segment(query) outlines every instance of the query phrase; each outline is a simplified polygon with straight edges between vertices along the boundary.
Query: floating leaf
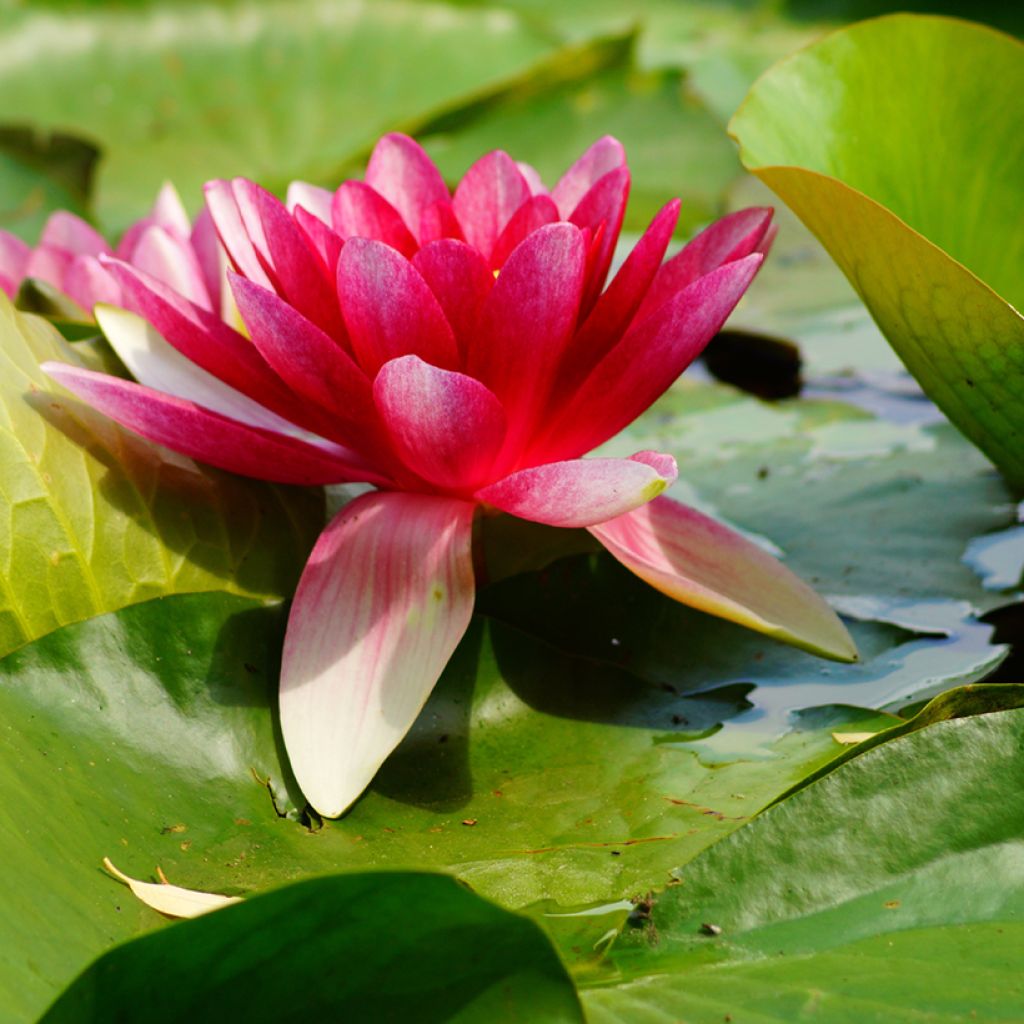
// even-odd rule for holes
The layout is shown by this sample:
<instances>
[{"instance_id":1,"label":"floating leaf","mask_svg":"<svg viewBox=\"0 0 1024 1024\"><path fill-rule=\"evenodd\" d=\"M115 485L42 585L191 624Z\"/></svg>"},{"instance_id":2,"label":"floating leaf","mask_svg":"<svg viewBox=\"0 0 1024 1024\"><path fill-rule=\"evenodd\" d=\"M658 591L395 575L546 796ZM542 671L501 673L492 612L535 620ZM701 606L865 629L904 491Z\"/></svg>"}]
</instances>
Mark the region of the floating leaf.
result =
<instances>
[{"instance_id":1,"label":"floating leaf","mask_svg":"<svg viewBox=\"0 0 1024 1024\"><path fill-rule=\"evenodd\" d=\"M147 906L168 917L190 919L234 903L241 902L240 898L183 888L169 883L158 867L157 871L161 879L160 883L148 883L131 878L116 868L109 858L104 857L103 866L114 877L129 887L134 895Z\"/></svg>"},{"instance_id":2,"label":"floating leaf","mask_svg":"<svg viewBox=\"0 0 1024 1024\"><path fill-rule=\"evenodd\" d=\"M758 81L730 125L745 165L776 191L817 235L856 288L887 338L930 397L1001 469L1015 487L1024 487L1024 236L1020 215L1020 185L1024 164L1024 45L992 30L949 19L896 15L851 26L779 63Z\"/></svg>"}]
</instances>

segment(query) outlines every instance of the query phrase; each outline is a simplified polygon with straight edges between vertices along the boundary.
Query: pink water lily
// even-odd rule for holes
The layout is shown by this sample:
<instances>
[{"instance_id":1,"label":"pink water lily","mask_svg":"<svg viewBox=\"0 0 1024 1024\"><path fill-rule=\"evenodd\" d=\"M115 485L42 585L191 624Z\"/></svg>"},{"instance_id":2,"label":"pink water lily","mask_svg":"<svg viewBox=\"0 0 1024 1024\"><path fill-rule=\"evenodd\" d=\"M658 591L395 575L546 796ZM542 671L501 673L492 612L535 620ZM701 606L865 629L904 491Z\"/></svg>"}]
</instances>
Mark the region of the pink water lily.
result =
<instances>
[{"instance_id":1,"label":"pink water lily","mask_svg":"<svg viewBox=\"0 0 1024 1024\"><path fill-rule=\"evenodd\" d=\"M251 476L295 484L368 483L377 488L346 504L324 531L306 566L292 606L283 656L279 713L289 757L304 794L322 815L339 815L355 801L415 720L470 621L474 600L472 526L481 508L560 527L586 527L618 561L660 590L678 600L828 657L854 659L855 647L835 614L813 591L758 546L704 515L659 494L677 478L672 456L644 450L626 458L584 458L658 399L719 329L761 265L770 210L746 209L712 225L663 263L679 212L676 200L660 211L606 288L606 280L625 209L629 177L621 145L607 137L590 148L549 192L534 170L497 151L480 159L452 193L421 147L405 136L388 135L375 148L364 181L347 181L334 193L296 185L284 205L248 180L216 181L207 187L207 205L234 270L228 280L246 333L236 331L200 301L122 260L104 260L131 312L100 306L96 317L139 384L53 363L47 372L83 399L141 435L205 462Z\"/></svg>"}]
</instances>

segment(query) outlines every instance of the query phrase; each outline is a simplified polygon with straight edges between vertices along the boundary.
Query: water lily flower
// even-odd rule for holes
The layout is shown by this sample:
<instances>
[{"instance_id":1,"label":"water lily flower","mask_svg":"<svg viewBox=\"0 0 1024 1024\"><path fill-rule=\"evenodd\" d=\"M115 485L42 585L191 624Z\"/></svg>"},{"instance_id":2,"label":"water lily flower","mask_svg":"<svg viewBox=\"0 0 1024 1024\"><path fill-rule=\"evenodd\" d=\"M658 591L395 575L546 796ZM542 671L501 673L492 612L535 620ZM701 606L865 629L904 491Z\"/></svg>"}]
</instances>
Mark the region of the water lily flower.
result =
<instances>
[{"instance_id":1,"label":"water lily flower","mask_svg":"<svg viewBox=\"0 0 1024 1024\"><path fill-rule=\"evenodd\" d=\"M496 151L476 162L452 194L425 152L409 137L388 134L374 150L364 181L347 181L334 193L297 185L284 204L248 180L216 181L207 187L208 208L233 267L228 279L246 334L235 330L201 303L123 260L105 260L131 312L100 306L96 318L139 384L56 363L47 372L88 403L150 440L216 466L263 479L294 484L369 483L375 488L343 506L316 543L295 595L285 641L280 690L281 727L294 772L310 803L324 816L338 816L356 800L415 720L470 621L474 603L473 522L482 509L560 527L587 528L620 563L671 597L827 657L850 661L857 656L847 631L827 604L769 554L732 530L662 494L678 475L672 456L645 450L626 458L585 457L656 401L720 328L761 265L771 210L749 209L719 220L663 263L678 214L678 200L665 205L605 288L630 181L621 145L607 137L590 148L549 192L533 170Z\"/></svg>"},{"instance_id":2,"label":"water lily flower","mask_svg":"<svg viewBox=\"0 0 1024 1024\"><path fill-rule=\"evenodd\" d=\"M114 256L142 270L204 308L217 312L230 322L235 315L230 293L224 288L226 259L208 210L204 207L193 225L174 186L167 182L161 189L149 214L130 226L114 249L96 229L70 211L58 210L49 216L35 248L13 235L0 229L0 288L13 300L25 278L40 279L63 293L80 307L84 318L98 303L123 304L122 289L102 260Z\"/></svg>"}]
</instances>

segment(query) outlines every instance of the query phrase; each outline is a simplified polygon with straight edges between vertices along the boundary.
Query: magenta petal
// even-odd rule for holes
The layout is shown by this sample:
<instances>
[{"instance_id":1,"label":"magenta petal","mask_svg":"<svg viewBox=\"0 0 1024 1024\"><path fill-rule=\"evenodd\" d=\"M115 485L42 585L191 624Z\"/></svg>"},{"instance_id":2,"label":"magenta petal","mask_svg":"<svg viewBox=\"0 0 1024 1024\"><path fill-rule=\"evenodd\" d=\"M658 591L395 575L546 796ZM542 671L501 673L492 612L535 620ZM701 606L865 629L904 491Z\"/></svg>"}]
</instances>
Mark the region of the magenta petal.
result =
<instances>
[{"instance_id":1,"label":"magenta petal","mask_svg":"<svg viewBox=\"0 0 1024 1024\"><path fill-rule=\"evenodd\" d=\"M455 335L463 362L473 342L484 303L494 284L493 273L475 248L457 239L442 239L425 246L414 256L413 263L435 295Z\"/></svg>"},{"instance_id":2,"label":"magenta petal","mask_svg":"<svg viewBox=\"0 0 1024 1024\"><path fill-rule=\"evenodd\" d=\"M581 230L570 224L558 223L542 227L527 237L510 256L484 303L477 340L468 353L468 372L489 387L503 403L509 419L509 435L506 442L508 461L513 466L518 447L535 431L535 417L546 405L555 373L576 323L583 283L585 252Z\"/></svg>"},{"instance_id":3,"label":"magenta petal","mask_svg":"<svg viewBox=\"0 0 1024 1024\"><path fill-rule=\"evenodd\" d=\"M202 462L243 475L286 484L319 485L356 480L380 482L377 476L326 443L322 446L233 420L188 401L125 380L53 362L42 365L48 374L91 406L137 434Z\"/></svg>"},{"instance_id":4,"label":"magenta petal","mask_svg":"<svg viewBox=\"0 0 1024 1024\"><path fill-rule=\"evenodd\" d=\"M470 492L486 479L504 440L507 421L501 403L486 387L473 378L429 365L416 356L405 356L385 363L372 386L374 398L395 448L407 466L422 478L440 487Z\"/></svg>"},{"instance_id":5,"label":"magenta petal","mask_svg":"<svg viewBox=\"0 0 1024 1024\"><path fill-rule=\"evenodd\" d=\"M202 268L190 244L156 224L152 224L137 236L130 260L133 266L176 291L189 301L207 310L218 312L209 293Z\"/></svg>"},{"instance_id":6,"label":"magenta petal","mask_svg":"<svg viewBox=\"0 0 1024 1024\"><path fill-rule=\"evenodd\" d=\"M243 215L239 208L232 181L217 180L207 183L204 189L207 208L214 223L221 242L231 262L237 271L256 283L274 290L274 284L258 254L249 233L249 227L243 220Z\"/></svg>"},{"instance_id":7,"label":"magenta petal","mask_svg":"<svg viewBox=\"0 0 1024 1024\"><path fill-rule=\"evenodd\" d=\"M465 240L461 227L454 211L453 205L450 198L433 203L423 211L420 224L419 241L421 246L425 246L432 242L444 239Z\"/></svg>"},{"instance_id":8,"label":"magenta petal","mask_svg":"<svg viewBox=\"0 0 1024 1024\"><path fill-rule=\"evenodd\" d=\"M344 239L353 238L374 239L382 242L408 257L416 251L417 244L399 212L370 186L358 181L346 181L335 192L332 208L332 222L334 230Z\"/></svg>"},{"instance_id":9,"label":"magenta petal","mask_svg":"<svg viewBox=\"0 0 1024 1024\"><path fill-rule=\"evenodd\" d=\"M758 253L722 267L691 284L644 321L634 323L619 343L606 355L560 410L543 440L535 448L533 457L548 459L576 456L592 449L622 429L660 397L720 329L761 265L764 256Z\"/></svg>"},{"instance_id":10,"label":"magenta petal","mask_svg":"<svg viewBox=\"0 0 1024 1024\"><path fill-rule=\"evenodd\" d=\"M229 273L229 281L241 316L249 331L252 342L269 365L295 394L311 402L323 415L317 415L317 432L362 452L375 453L381 446L370 382L364 373L337 343L278 296L238 275Z\"/></svg>"},{"instance_id":11,"label":"magenta petal","mask_svg":"<svg viewBox=\"0 0 1024 1024\"><path fill-rule=\"evenodd\" d=\"M300 205L293 212L296 224L304 236L307 243L320 259L323 265L325 273L333 280L336 274L337 261L343 246L343 239L330 227Z\"/></svg>"},{"instance_id":12,"label":"magenta petal","mask_svg":"<svg viewBox=\"0 0 1024 1024\"><path fill-rule=\"evenodd\" d=\"M589 147L563 176L550 193L557 205L563 219L568 219L588 191L603 177L610 172L626 166L625 152L621 144L611 136L604 136Z\"/></svg>"},{"instance_id":13,"label":"magenta petal","mask_svg":"<svg viewBox=\"0 0 1024 1024\"><path fill-rule=\"evenodd\" d=\"M832 609L807 585L765 551L731 529L694 510L662 496L650 504L605 523L590 528L590 532L627 568L662 592L676 600L743 625L796 646L836 660L853 661L858 657L852 639Z\"/></svg>"},{"instance_id":14,"label":"magenta petal","mask_svg":"<svg viewBox=\"0 0 1024 1024\"><path fill-rule=\"evenodd\" d=\"M287 211L293 215L300 206L326 226L331 222L331 209L333 198L333 193L327 189L323 188L301 181L293 181L288 186L285 203Z\"/></svg>"},{"instance_id":15,"label":"magenta petal","mask_svg":"<svg viewBox=\"0 0 1024 1024\"><path fill-rule=\"evenodd\" d=\"M0 274L10 280L20 282L31 253L30 247L19 238L5 231L0 230Z\"/></svg>"},{"instance_id":16,"label":"magenta petal","mask_svg":"<svg viewBox=\"0 0 1024 1024\"><path fill-rule=\"evenodd\" d=\"M457 188L453 198L453 206L466 240L480 251L485 259L489 260L496 241L514 214L531 196L530 188L514 161L503 151L495 151L484 156L471 166Z\"/></svg>"},{"instance_id":17,"label":"magenta petal","mask_svg":"<svg viewBox=\"0 0 1024 1024\"><path fill-rule=\"evenodd\" d=\"M321 815L337 817L357 799L414 722L470 622L474 598L471 546L474 505L454 499L392 491L364 495L343 508L320 537L303 574L291 610L282 661L280 696L281 727L291 766L304 795Z\"/></svg>"},{"instance_id":18,"label":"magenta petal","mask_svg":"<svg viewBox=\"0 0 1024 1024\"><path fill-rule=\"evenodd\" d=\"M458 353L453 333L435 296L419 273L407 259L383 242L353 237L346 242L338 262L337 275L338 295L354 354L368 375L374 376L385 362L406 354L415 354L437 367L455 368L458 363Z\"/></svg>"},{"instance_id":19,"label":"magenta petal","mask_svg":"<svg viewBox=\"0 0 1024 1024\"><path fill-rule=\"evenodd\" d=\"M197 217L190 236L190 243L199 265L214 311L222 311L222 302L224 275L228 262L227 255L219 239L213 219L208 208L205 204Z\"/></svg>"},{"instance_id":20,"label":"magenta petal","mask_svg":"<svg viewBox=\"0 0 1024 1024\"><path fill-rule=\"evenodd\" d=\"M748 208L729 215L711 224L697 235L675 256L660 268L636 316L641 320L651 314L683 288L722 265L745 257L760 250L770 226L773 213L772 208Z\"/></svg>"},{"instance_id":21,"label":"magenta petal","mask_svg":"<svg viewBox=\"0 0 1024 1024\"><path fill-rule=\"evenodd\" d=\"M85 221L75 215L63 210L58 210L51 214L45 224L38 245L65 250L74 255L88 255L95 256L111 254L112 249L105 239Z\"/></svg>"},{"instance_id":22,"label":"magenta petal","mask_svg":"<svg viewBox=\"0 0 1024 1024\"><path fill-rule=\"evenodd\" d=\"M365 175L365 182L388 201L399 213L413 235L422 243L421 222L424 211L437 203L446 203L450 198L448 189L439 171L421 146L408 136L396 133L389 133L381 138L373 150Z\"/></svg>"},{"instance_id":23,"label":"magenta petal","mask_svg":"<svg viewBox=\"0 0 1024 1024\"><path fill-rule=\"evenodd\" d=\"M39 245L31 251L24 269L24 276L41 280L62 291L64 290L66 275L75 258L75 254L68 250L44 245Z\"/></svg>"},{"instance_id":24,"label":"magenta petal","mask_svg":"<svg viewBox=\"0 0 1024 1024\"><path fill-rule=\"evenodd\" d=\"M558 527L589 527L630 511L650 501L675 481L677 474L676 462L671 456L653 452L641 452L627 459L597 458L549 463L519 471L478 491L477 499L518 517Z\"/></svg>"},{"instance_id":25,"label":"magenta petal","mask_svg":"<svg viewBox=\"0 0 1024 1024\"><path fill-rule=\"evenodd\" d=\"M583 315L589 312L602 289L610 266L623 221L629 190L630 181L628 168L620 167L607 173L585 194L568 219L579 227L592 229L595 237L595 247L587 272L587 281L582 302Z\"/></svg>"},{"instance_id":26,"label":"magenta petal","mask_svg":"<svg viewBox=\"0 0 1024 1024\"><path fill-rule=\"evenodd\" d=\"M517 161L516 165L527 184L531 194L535 196L548 193L540 174L532 165L523 161Z\"/></svg>"},{"instance_id":27,"label":"magenta petal","mask_svg":"<svg viewBox=\"0 0 1024 1024\"><path fill-rule=\"evenodd\" d=\"M99 303L119 304L121 300L121 289L108 270L102 266L96 257L83 255L74 258L67 269L64 278L64 290L77 304L87 311L91 311Z\"/></svg>"},{"instance_id":28,"label":"magenta petal","mask_svg":"<svg viewBox=\"0 0 1024 1024\"><path fill-rule=\"evenodd\" d=\"M510 254L529 234L541 227L559 220L558 209L548 195L536 195L525 201L513 215L495 243L490 259L491 268L498 269L502 267Z\"/></svg>"}]
</instances>

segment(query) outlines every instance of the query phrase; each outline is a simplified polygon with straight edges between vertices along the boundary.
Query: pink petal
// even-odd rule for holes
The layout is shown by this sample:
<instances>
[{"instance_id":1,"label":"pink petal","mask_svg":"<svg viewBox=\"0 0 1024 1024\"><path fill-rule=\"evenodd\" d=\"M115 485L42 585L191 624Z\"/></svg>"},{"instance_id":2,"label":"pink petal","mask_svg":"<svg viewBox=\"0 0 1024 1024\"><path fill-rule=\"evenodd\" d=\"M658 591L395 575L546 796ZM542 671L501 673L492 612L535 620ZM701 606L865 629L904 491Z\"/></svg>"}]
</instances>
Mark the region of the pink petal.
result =
<instances>
[{"instance_id":1,"label":"pink petal","mask_svg":"<svg viewBox=\"0 0 1024 1024\"><path fill-rule=\"evenodd\" d=\"M535 418L546 405L555 372L576 323L583 283L585 253L583 238L578 228L565 223L557 223L535 230L510 256L484 303L478 336L468 353L468 372L490 388L504 405L510 423L506 444L509 466L514 466L520 445L536 430Z\"/></svg>"},{"instance_id":2,"label":"pink petal","mask_svg":"<svg viewBox=\"0 0 1024 1024\"><path fill-rule=\"evenodd\" d=\"M357 480L379 481L376 475L332 450L326 443L322 446L238 422L183 399L164 394L134 383L50 361L41 366L48 374L91 406L137 434L197 460L239 474L285 484L318 485Z\"/></svg>"},{"instance_id":3,"label":"pink petal","mask_svg":"<svg viewBox=\"0 0 1024 1024\"><path fill-rule=\"evenodd\" d=\"M678 219L680 200L672 200L659 212L627 258L607 289L600 295L594 308L570 344L564 359L556 388L559 393L571 393L621 337L633 318L661 263Z\"/></svg>"},{"instance_id":4,"label":"pink petal","mask_svg":"<svg viewBox=\"0 0 1024 1024\"><path fill-rule=\"evenodd\" d=\"M24 269L24 277L42 280L63 292L66 275L76 255L69 250L40 244L32 250Z\"/></svg>"},{"instance_id":5,"label":"pink petal","mask_svg":"<svg viewBox=\"0 0 1024 1024\"><path fill-rule=\"evenodd\" d=\"M191 231L191 223L180 196L172 182L166 180L159 191L149 216L153 223L184 239L188 237Z\"/></svg>"},{"instance_id":6,"label":"pink petal","mask_svg":"<svg viewBox=\"0 0 1024 1024\"><path fill-rule=\"evenodd\" d=\"M551 195L558 207L563 219L568 219L588 191L603 177L610 172L626 166L625 152L621 144L611 136L604 136L589 147L564 175L551 191Z\"/></svg>"},{"instance_id":7,"label":"pink petal","mask_svg":"<svg viewBox=\"0 0 1024 1024\"><path fill-rule=\"evenodd\" d=\"M453 333L436 298L420 274L408 260L383 242L353 237L346 242L338 262L337 279L339 300L354 353L368 375L374 376L385 362L406 354L415 354L437 367L455 368L459 360Z\"/></svg>"},{"instance_id":8,"label":"pink petal","mask_svg":"<svg viewBox=\"0 0 1024 1024\"><path fill-rule=\"evenodd\" d=\"M289 184L286 195L286 207L289 213L295 214L297 208L301 207L326 225L330 225L333 194L330 190L312 185L302 181L294 181Z\"/></svg>"},{"instance_id":9,"label":"pink petal","mask_svg":"<svg viewBox=\"0 0 1024 1024\"><path fill-rule=\"evenodd\" d=\"M443 239L431 243L420 249L412 261L436 297L454 333L463 362L474 341L481 311L495 280L492 272L477 250L466 243L455 239Z\"/></svg>"},{"instance_id":10,"label":"pink petal","mask_svg":"<svg viewBox=\"0 0 1024 1024\"><path fill-rule=\"evenodd\" d=\"M759 268L764 256L754 253L744 259L726 265L691 284L644 321L634 324L621 340L595 368L567 402L562 405L544 438L535 445L531 457L546 459L575 457L592 449L622 429L660 397L719 330Z\"/></svg>"},{"instance_id":11,"label":"pink petal","mask_svg":"<svg viewBox=\"0 0 1024 1024\"><path fill-rule=\"evenodd\" d=\"M83 255L74 258L66 270L64 281L64 290L84 311L91 311L95 305L102 303L118 304L121 300L121 289L108 270L102 266L96 257Z\"/></svg>"},{"instance_id":12,"label":"pink petal","mask_svg":"<svg viewBox=\"0 0 1024 1024\"><path fill-rule=\"evenodd\" d=\"M249 331L252 342L270 366L296 395L314 404L325 416L318 418L319 432L354 449L368 453L377 451L382 447L370 382L364 373L338 344L286 302L271 292L233 273L229 273L229 281L240 313Z\"/></svg>"},{"instance_id":13,"label":"pink petal","mask_svg":"<svg viewBox=\"0 0 1024 1024\"><path fill-rule=\"evenodd\" d=\"M406 135L391 133L382 137L375 147L370 159L364 181L388 201L399 213L413 235L421 240L421 223L423 212L434 204L447 202L450 198L448 189L439 171L420 145Z\"/></svg>"},{"instance_id":14,"label":"pink petal","mask_svg":"<svg viewBox=\"0 0 1024 1024\"><path fill-rule=\"evenodd\" d=\"M296 224L304 236L307 243L319 257L327 274L333 279L336 274L337 261L343 246L343 239L331 228L300 205L293 212Z\"/></svg>"},{"instance_id":15,"label":"pink petal","mask_svg":"<svg viewBox=\"0 0 1024 1024\"><path fill-rule=\"evenodd\" d=\"M536 195L527 200L513 215L495 243L490 260L491 267L498 270L502 267L510 254L529 234L541 227L559 220L558 210L548 195Z\"/></svg>"},{"instance_id":16,"label":"pink petal","mask_svg":"<svg viewBox=\"0 0 1024 1024\"><path fill-rule=\"evenodd\" d=\"M675 461L671 456L653 452L642 452L625 459L597 458L549 463L517 472L478 491L475 496L479 500L520 518L555 526L572 528L593 526L628 512L652 500L675 481L678 472Z\"/></svg>"},{"instance_id":17,"label":"pink petal","mask_svg":"<svg viewBox=\"0 0 1024 1024\"><path fill-rule=\"evenodd\" d=\"M738 260L759 251L769 228L773 212L771 208L750 208L728 215L713 223L697 235L674 257L663 265L655 277L637 315L638 321L648 316L689 284L726 263Z\"/></svg>"},{"instance_id":18,"label":"pink petal","mask_svg":"<svg viewBox=\"0 0 1024 1024\"><path fill-rule=\"evenodd\" d=\"M547 190L539 173L532 165L523 161L517 161L516 165L528 185L531 195L535 195L547 194Z\"/></svg>"},{"instance_id":19,"label":"pink petal","mask_svg":"<svg viewBox=\"0 0 1024 1024\"><path fill-rule=\"evenodd\" d=\"M10 280L18 283L22 278L31 253L30 247L19 238L5 231L0 230L0 274Z\"/></svg>"},{"instance_id":20,"label":"pink petal","mask_svg":"<svg viewBox=\"0 0 1024 1024\"><path fill-rule=\"evenodd\" d=\"M506 418L500 402L488 389L473 378L429 365L416 356L409 355L390 361L383 366L374 383L373 395L396 450L408 467L424 479L440 487L470 492L487 478L505 436Z\"/></svg>"},{"instance_id":21,"label":"pink petal","mask_svg":"<svg viewBox=\"0 0 1024 1024\"><path fill-rule=\"evenodd\" d=\"M467 241L478 249L485 259L489 260L496 241L516 211L531 195L529 186L513 160L503 151L494 151L481 158L471 166L457 188L453 198L453 207Z\"/></svg>"},{"instance_id":22,"label":"pink petal","mask_svg":"<svg viewBox=\"0 0 1024 1024\"><path fill-rule=\"evenodd\" d=\"M619 167L607 173L585 194L568 219L581 228L590 228L595 234L595 248L587 274L587 282L582 302L582 308L584 316L591 309L602 289L609 269L622 225L629 191L630 179L627 167Z\"/></svg>"},{"instance_id":23,"label":"pink petal","mask_svg":"<svg viewBox=\"0 0 1024 1024\"><path fill-rule=\"evenodd\" d=\"M432 242L443 239L465 240L462 230L455 213L453 205L450 199L445 199L434 203L423 211L420 224L419 239L420 245L424 246Z\"/></svg>"},{"instance_id":24,"label":"pink petal","mask_svg":"<svg viewBox=\"0 0 1024 1024\"><path fill-rule=\"evenodd\" d=\"M340 816L360 795L412 725L470 622L474 598L471 541L473 504L435 496L392 492L366 494L344 507L320 537L302 577L291 610L283 654L280 695L281 726L291 765L302 791L320 815Z\"/></svg>"},{"instance_id":25,"label":"pink petal","mask_svg":"<svg viewBox=\"0 0 1024 1024\"><path fill-rule=\"evenodd\" d=\"M412 255L418 247L416 242L398 211L372 188L364 183L356 181L345 181L334 195L332 210L332 222L334 230L344 239L353 238L375 239L387 244L407 257Z\"/></svg>"},{"instance_id":26,"label":"pink petal","mask_svg":"<svg viewBox=\"0 0 1024 1024\"><path fill-rule=\"evenodd\" d=\"M273 290L274 284L258 254L238 204L233 183L225 180L216 180L207 183L204 188L206 204L222 244L231 262L237 271L256 283Z\"/></svg>"},{"instance_id":27,"label":"pink petal","mask_svg":"<svg viewBox=\"0 0 1024 1024\"><path fill-rule=\"evenodd\" d=\"M131 257L132 265L179 293L189 301L212 312L214 308L200 264L190 244L174 236L165 229L154 224L147 228L139 235Z\"/></svg>"},{"instance_id":28,"label":"pink petal","mask_svg":"<svg viewBox=\"0 0 1024 1024\"><path fill-rule=\"evenodd\" d=\"M829 606L807 585L765 551L732 530L694 510L662 496L650 504L612 520L590 528L590 532L629 570L675 600L775 637L784 642L835 660L856 661L856 648L844 626Z\"/></svg>"},{"instance_id":29,"label":"pink petal","mask_svg":"<svg viewBox=\"0 0 1024 1024\"><path fill-rule=\"evenodd\" d=\"M197 217L190 236L190 242L203 276L204 282L214 310L220 311L223 319L228 319L224 314L223 303L225 274L228 264L228 257L219 239L214 221L208 207L204 205Z\"/></svg>"},{"instance_id":30,"label":"pink petal","mask_svg":"<svg viewBox=\"0 0 1024 1024\"><path fill-rule=\"evenodd\" d=\"M112 249L103 236L82 219L64 210L58 210L51 214L44 226L38 245L64 250L74 255L88 255L97 256L111 253Z\"/></svg>"}]
</instances>

